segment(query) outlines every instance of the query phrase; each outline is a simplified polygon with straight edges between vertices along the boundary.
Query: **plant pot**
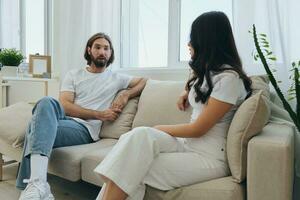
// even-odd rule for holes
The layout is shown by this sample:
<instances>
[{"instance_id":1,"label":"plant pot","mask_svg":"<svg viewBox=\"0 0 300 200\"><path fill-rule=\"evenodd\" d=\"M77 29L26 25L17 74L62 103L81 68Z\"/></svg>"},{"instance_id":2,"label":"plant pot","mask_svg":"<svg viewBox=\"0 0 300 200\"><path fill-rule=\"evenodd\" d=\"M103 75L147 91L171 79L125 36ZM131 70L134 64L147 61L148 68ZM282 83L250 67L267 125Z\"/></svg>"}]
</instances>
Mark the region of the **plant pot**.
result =
<instances>
[{"instance_id":1,"label":"plant pot","mask_svg":"<svg viewBox=\"0 0 300 200\"><path fill-rule=\"evenodd\" d=\"M13 77L17 76L17 71L18 67L16 66L4 66L1 68L1 72L2 76L9 76Z\"/></svg>"}]
</instances>

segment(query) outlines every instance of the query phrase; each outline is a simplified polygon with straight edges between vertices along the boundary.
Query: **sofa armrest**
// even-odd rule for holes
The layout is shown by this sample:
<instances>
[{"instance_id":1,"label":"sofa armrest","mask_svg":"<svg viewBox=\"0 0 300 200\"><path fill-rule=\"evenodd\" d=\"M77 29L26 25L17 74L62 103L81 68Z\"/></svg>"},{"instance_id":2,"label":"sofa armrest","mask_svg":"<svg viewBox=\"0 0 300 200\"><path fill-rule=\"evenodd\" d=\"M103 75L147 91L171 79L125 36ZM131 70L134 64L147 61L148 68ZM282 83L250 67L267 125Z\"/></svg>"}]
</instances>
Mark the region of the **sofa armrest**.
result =
<instances>
[{"instance_id":1,"label":"sofa armrest","mask_svg":"<svg viewBox=\"0 0 300 200\"><path fill-rule=\"evenodd\" d=\"M270 123L262 129L262 133L252 138L248 144L247 167L247 200L257 200L261 199L266 200L287 200L292 199L293 190L294 168L294 135L293 128L288 126Z\"/></svg>"}]
</instances>

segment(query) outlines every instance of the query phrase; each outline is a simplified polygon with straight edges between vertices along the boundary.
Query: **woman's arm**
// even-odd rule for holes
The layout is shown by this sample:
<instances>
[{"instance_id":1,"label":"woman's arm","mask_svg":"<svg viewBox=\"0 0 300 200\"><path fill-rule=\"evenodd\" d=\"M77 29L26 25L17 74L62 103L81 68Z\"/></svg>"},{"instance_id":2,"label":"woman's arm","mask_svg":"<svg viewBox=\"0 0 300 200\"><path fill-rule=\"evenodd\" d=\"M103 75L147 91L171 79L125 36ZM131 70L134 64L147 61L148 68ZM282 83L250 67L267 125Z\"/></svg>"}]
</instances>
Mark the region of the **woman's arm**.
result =
<instances>
[{"instance_id":1,"label":"woman's arm","mask_svg":"<svg viewBox=\"0 0 300 200\"><path fill-rule=\"evenodd\" d=\"M191 138L195 137L199 137L205 134L211 128L231 109L233 105L231 104L220 101L212 97L210 97L207 104L204 108L202 112L194 122L186 124L170 125L158 125L153 128L155 128L163 131L175 137Z\"/></svg>"}]
</instances>

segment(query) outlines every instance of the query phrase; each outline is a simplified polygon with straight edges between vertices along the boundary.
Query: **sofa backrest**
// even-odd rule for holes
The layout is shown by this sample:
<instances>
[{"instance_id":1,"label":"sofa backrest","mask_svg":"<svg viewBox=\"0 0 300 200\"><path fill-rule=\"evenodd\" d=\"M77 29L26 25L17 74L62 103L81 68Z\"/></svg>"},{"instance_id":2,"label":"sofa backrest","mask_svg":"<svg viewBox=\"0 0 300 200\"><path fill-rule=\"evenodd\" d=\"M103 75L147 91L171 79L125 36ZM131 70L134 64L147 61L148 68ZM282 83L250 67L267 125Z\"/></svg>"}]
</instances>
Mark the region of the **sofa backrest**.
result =
<instances>
[{"instance_id":1,"label":"sofa backrest","mask_svg":"<svg viewBox=\"0 0 300 200\"><path fill-rule=\"evenodd\" d=\"M117 139L123 134L129 131L133 128L141 126L147 126L151 127L155 125L162 124L166 125L171 124L176 124L189 122L191 114L191 107L185 111L179 111L176 105L178 99L180 95L183 91L185 86L185 82L173 81L163 81L153 80L149 79L140 97L135 98L130 100L123 110L121 114L117 120L113 122L104 122L101 129L100 134L100 138L113 138Z\"/></svg>"},{"instance_id":2,"label":"sofa backrest","mask_svg":"<svg viewBox=\"0 0 300 200\"><path fill-rule=\"evenodd\" d=\"M167 125L185 123L190 121L191 111L190 107L185 111L181 111L178 109L176 104L180 95L184 90L185 82L173 81L168 81L148 80L146 85L140 97L138 105L138 109L133 122L133 128L141 126L147 126L151 127L157 125Z\"/></svg>"}]
</instances>

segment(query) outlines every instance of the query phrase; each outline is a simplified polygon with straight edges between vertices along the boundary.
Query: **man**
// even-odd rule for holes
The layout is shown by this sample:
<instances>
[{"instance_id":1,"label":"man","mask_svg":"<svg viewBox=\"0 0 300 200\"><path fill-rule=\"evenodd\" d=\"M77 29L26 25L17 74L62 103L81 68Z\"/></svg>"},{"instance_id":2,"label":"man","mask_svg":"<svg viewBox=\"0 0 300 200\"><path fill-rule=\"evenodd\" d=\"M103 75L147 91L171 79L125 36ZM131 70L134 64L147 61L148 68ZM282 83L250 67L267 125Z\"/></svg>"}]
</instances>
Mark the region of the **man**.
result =
<instances>
[{"instance_id":1,"label":"man","mask_svg":"<svg viewBox=\"0 0 300 200\"><path fill-rule=\"evenodd\" d=\"M53 148L90 143L99 140L99 133L101 125L103 121L115 121L130 98L139 95L145 86L146 80L142 78L133 78L129 76L118 74L106 68L114 61L114 50L110 38L103 33L97 33L90 38L87 43L84 56L87 61L88 66L82 69L73 70L68 73L62 83L59 98L59 102L54 99L49 97L45 97L39 101L33 109L33 116L28 128L24 145L23 157L18 174L16 186L21 189L25 189L21 194L19 200L47 200L54 199L47 181L47 173L48 159ZM116 98L115 96L119 90L122 90Z\"/></svg>"}]
</instances>

